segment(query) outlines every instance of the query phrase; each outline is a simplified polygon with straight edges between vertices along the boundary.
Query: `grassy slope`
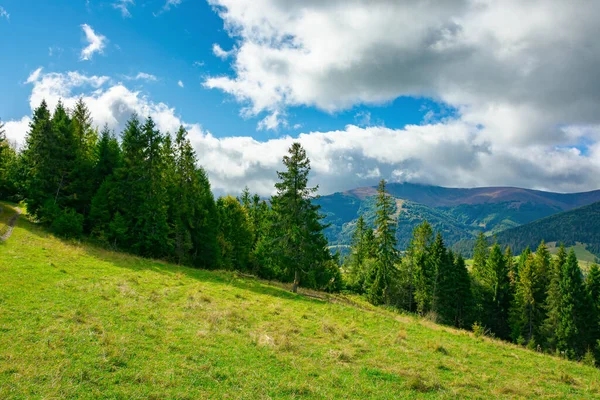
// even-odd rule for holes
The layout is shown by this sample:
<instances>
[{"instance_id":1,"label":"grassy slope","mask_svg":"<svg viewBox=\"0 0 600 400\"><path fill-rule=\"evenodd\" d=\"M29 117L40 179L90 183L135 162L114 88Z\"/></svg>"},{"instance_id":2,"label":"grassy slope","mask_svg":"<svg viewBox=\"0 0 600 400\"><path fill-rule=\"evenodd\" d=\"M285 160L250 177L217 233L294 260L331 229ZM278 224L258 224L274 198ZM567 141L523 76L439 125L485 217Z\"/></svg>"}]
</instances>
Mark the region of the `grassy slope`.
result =
<instances>
[{"instance_id":1,"label":"grassy slope","mask_svg":"<svg viewBox=\"0 0 600 400\"><path fill-rule=\"evenodd\" d=\"M59 241L21 218L11 238L0 249L0 398L296 398L443 398L540 397L579 398L600 396L600 373L592 368L446 328L413 318L369 307L344 304L340 296L328 302L297 295L252 279L242 279L231 273L195 270Z\"/></svg>"}]
</instances>

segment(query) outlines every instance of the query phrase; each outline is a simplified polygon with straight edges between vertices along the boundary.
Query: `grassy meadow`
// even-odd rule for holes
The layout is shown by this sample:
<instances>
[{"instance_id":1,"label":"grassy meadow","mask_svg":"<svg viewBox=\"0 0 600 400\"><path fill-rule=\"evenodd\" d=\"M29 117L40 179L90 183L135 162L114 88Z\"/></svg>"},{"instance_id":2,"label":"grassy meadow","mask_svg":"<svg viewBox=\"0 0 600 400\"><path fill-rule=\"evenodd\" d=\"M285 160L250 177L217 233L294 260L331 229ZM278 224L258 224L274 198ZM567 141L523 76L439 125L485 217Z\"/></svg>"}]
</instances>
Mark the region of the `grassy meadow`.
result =
<instances>
[{"instance_id":1,"label":"grassy meadow","mask_svg":"<svg viewBox=\"0 0 600 400\"><path fill-rule=\"evenodd\" d=\"M596 369L465 332L443 327L411 316L369 306L359 298L305 292L295 295L281 287L230 272L198 270L112 252L91 245L61 241L21 217L8 241L0 245L0 399L58 399L79 398L173 399L338 398L380 399L399 398L600 398L600 372ZM0 218L11 213L9 205Z\"/></svg>"}]
</instances>

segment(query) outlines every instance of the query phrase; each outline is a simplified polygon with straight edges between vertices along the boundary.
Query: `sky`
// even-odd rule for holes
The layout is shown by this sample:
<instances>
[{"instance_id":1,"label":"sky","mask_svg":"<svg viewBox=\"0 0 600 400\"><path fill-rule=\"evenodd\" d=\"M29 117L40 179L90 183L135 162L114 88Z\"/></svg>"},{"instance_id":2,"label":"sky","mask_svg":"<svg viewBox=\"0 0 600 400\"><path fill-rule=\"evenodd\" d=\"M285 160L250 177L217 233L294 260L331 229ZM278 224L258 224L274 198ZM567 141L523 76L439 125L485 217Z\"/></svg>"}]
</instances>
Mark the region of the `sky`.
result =
<instances>
[{"instance_id":1,"label":"sky","mask_svg":"<svg viewBox=\"0 0 600 400\"><path fill-rule=\"evenodd\" d=\"M201 165L207 170L214 192L236 194L245 186L262 195L272 194L282 157L293 141L299 141L306 149L312 165L311 182L323 194L376 184L380 179L455 187L512 186L566 192L600 189L600 33L600 2L581 0L449 0L445 1L351 0L0 0L0 114L9 138L20 146L24 143L32 111L44 98L52 108L61 100L68 106L83 96L98 128L106 124L118 135L132 113L153 118L162 131L174 133L181 124L188 130Z\"/></svg>"}]
</instances>

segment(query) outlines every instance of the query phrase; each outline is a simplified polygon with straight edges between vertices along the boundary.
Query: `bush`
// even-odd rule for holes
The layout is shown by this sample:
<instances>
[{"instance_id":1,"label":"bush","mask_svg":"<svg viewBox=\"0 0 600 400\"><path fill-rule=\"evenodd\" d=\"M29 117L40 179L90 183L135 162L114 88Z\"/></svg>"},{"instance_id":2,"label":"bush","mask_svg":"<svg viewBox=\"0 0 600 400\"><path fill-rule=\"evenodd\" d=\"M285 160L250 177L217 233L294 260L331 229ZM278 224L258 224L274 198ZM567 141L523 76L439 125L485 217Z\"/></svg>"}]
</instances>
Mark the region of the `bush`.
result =
<instances>
[{"instance_id":1,"label":"bush","mask_svg":"<svg viewBox=\"0 0 600 400\"><path fill-rule=\"evenodd\" d=\"M83 232L83 215L77 213L72 209L67 208L60 213L56 219L52 222L51 227L52 231L58 235L69 238L75 238L80 236Z\"/></svg>"}]
</instances>

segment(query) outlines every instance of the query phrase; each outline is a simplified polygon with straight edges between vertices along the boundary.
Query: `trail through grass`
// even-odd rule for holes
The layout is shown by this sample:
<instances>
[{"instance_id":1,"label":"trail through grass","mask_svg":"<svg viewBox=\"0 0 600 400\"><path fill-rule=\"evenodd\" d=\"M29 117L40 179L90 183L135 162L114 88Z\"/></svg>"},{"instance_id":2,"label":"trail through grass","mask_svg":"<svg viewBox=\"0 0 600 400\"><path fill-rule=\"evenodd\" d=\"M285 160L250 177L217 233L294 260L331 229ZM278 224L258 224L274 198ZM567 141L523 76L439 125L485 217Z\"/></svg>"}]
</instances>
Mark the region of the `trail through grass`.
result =
<instances>
[{"instance_id":1,"label":"trail through grass","mask_svg":"<svg viewBox=\"0 0 600 400\"><path fill-rule=\"evenodd\" d=\"M107 251L96 247L60 241L21 217L10 239L0 247L0 399L61 398L194 399L342 398L375 399L406 398L591 398L600 396L600 373L595 369L464 332L439 326L423 320L372 307L355 297L334 296L325 300L294 294L281 288L228 272L202 271Z\"/></svg>"}]
</instances>

